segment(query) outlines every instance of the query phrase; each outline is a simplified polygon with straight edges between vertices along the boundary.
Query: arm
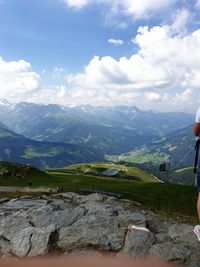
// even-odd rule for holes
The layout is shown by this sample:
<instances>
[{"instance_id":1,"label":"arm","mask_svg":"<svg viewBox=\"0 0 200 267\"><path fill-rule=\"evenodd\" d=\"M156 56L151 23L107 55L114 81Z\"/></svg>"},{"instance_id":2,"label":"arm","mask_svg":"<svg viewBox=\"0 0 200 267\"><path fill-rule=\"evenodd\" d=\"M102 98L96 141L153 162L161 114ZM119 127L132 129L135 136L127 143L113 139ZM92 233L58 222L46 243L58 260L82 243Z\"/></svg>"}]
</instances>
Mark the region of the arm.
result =
<instances>
[{"instance_id":1,"label":"arm","mask_svg":"<svg viewBox=\"0 0 200 267\"><path fill-rule=\"evenodd\" d=\"M193 129L194 134L195 136L199 136L200 134L200 123L196 122L195 123Z\"/></svg>"}]
</instances>

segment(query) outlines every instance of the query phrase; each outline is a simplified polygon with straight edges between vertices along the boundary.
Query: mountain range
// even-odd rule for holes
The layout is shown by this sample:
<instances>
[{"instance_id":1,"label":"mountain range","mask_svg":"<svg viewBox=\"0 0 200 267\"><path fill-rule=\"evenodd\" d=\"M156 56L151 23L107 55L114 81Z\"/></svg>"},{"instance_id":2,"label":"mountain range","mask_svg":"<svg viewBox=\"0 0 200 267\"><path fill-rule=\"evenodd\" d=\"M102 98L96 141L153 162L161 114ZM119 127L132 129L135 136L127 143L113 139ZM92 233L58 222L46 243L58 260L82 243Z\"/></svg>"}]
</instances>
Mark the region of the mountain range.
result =
<instances>
[{"instance_id":1,"label":"mountain range","mask_svg":"<svg viewBox=\"0 0 200 267\"><path fill-rule=\"evenodd\" d=\"M29 163L41 169L45 169L51 167L60 167L76 163L85 162L92 162L95 158L95 160L100 161L104 160L104 156L96 150L91 148L82 147L78 145L62 143L48 142L43 142L35 141L1 127L0 128L0 161L6 161L17 162L26 164Z\"/></svg>"},{"instance_id":2,"label":"mountain range","mask_svg":"<svg viewBox=\"0 0 200 267\"><path fill-rule=\"evenodd\" d=\"M174 169L175 168L191 166L193 161L194 147L194 138L192 132L192 124L194 120L194 115L174 112L168 113L161 113L153 111L142 111L135 107L124 106L108 107L99 107L85 106L67 107L56 105L43 105L23 102L16 104L12 104L5 100L0 100L0 160L17 161L23 163L29 162L39 168L58 167L80 162L101 161L107 159L117 161L121 161L137 163L156 168L161 162L170 162Z\"/></svg>"},{"instance_id":3,"label":"mountain range","mask_svg":"<svg viewBox=\"0 0 200 267\"><path fill-rule=\"evenodd\" d=\"M147 144L159 138L164 135L180 129L188 125L194 120L194 116L190 114L179 113L175 112L171 113L161 113L153 111L142 111L135 107L124 106L110 107L95 107L89 106L65 107L57 105L39 105L25 102L16 104L11 104L5 100L0 102L0 121L6 125L11 130L34 140L40 141L57 142L61 142L79 145L96 149L103 154L121 154L132 150L142 145Z\"/></svg>"}]
</instances>

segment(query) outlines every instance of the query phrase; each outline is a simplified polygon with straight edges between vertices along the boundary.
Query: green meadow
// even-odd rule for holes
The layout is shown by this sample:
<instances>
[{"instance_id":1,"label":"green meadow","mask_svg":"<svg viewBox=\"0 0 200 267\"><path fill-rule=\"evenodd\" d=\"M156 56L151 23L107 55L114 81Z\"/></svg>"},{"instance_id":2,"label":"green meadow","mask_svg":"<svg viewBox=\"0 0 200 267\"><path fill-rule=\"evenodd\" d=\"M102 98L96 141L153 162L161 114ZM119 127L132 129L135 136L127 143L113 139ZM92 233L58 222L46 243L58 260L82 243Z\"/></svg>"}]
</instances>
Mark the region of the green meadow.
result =
<instances>
[{"instance_id":1,"label":"green meadow","mask_svg":"<svg viewBox=\"0 0 200 267\"><path fill-rule=\"evenodd\" d=\"M32 168L28 174L24 176L24 179L17 179L14 177L0 177L0 186L27 186L30 179L32 180L32 187L42 187L55 189L57 185L62 186L64 192L68 192L71 191L79 193L80 190L87 189L94 192L100 190L104 191L106 193L120 193L126 199L139 203L140 207L148 208L152 210L165 215L174 219L178 218L182 220L196 223L197 221L196 211L197 191L194 186L166 183L159 182L155 177L148 173L135 167L129 167L122 165L118 165L100 163L96 164L78 164L59 169L51 169L46 172L39 171L38 169ZM119 170L118 174L113 177L110 177L102 174L106 169L118 168ZM2 193L0 197L4 197L7 195Z\"/></svg>"}]
</instances>

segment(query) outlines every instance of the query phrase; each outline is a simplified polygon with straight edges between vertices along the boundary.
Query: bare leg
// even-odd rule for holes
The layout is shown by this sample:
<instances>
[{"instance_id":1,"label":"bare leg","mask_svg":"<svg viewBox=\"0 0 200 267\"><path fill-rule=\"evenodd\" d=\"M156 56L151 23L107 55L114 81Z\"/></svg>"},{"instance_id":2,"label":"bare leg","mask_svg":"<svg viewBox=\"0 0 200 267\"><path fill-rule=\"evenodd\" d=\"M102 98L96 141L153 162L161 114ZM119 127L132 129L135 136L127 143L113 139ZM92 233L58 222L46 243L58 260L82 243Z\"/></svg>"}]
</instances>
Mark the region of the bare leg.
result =
<instances>
[{"instance_id":1,"label":"bare leg","mask_svg":"<svg viewBox=\"0 0 200 267\"><path fill-rule=\"evenodd\" d=\"M197 210L199 221L200 224L200 191L198 195L197 206Z\"/></svg>"}]
</instances>

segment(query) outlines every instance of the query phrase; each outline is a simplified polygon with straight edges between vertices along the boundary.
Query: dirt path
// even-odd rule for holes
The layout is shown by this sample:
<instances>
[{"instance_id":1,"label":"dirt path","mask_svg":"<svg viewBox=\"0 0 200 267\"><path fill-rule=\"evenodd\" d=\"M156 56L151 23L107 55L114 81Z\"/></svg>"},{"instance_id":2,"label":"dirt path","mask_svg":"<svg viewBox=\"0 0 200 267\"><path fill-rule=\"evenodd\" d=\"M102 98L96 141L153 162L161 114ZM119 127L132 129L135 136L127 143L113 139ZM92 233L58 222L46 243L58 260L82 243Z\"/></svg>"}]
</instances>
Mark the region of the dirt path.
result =
<instances>
[{"instance_id":1,"label":"dirt path","mask_svg":"<svg viewBox=\"0 0 200 267\"><path fill-rule=\"evenodd\" d=\"M41 187L36 188L24 187L18 187L4 186L0 186L0 192L47 192L48 190L47 188Z\"/></svg>"}]
</instances>

